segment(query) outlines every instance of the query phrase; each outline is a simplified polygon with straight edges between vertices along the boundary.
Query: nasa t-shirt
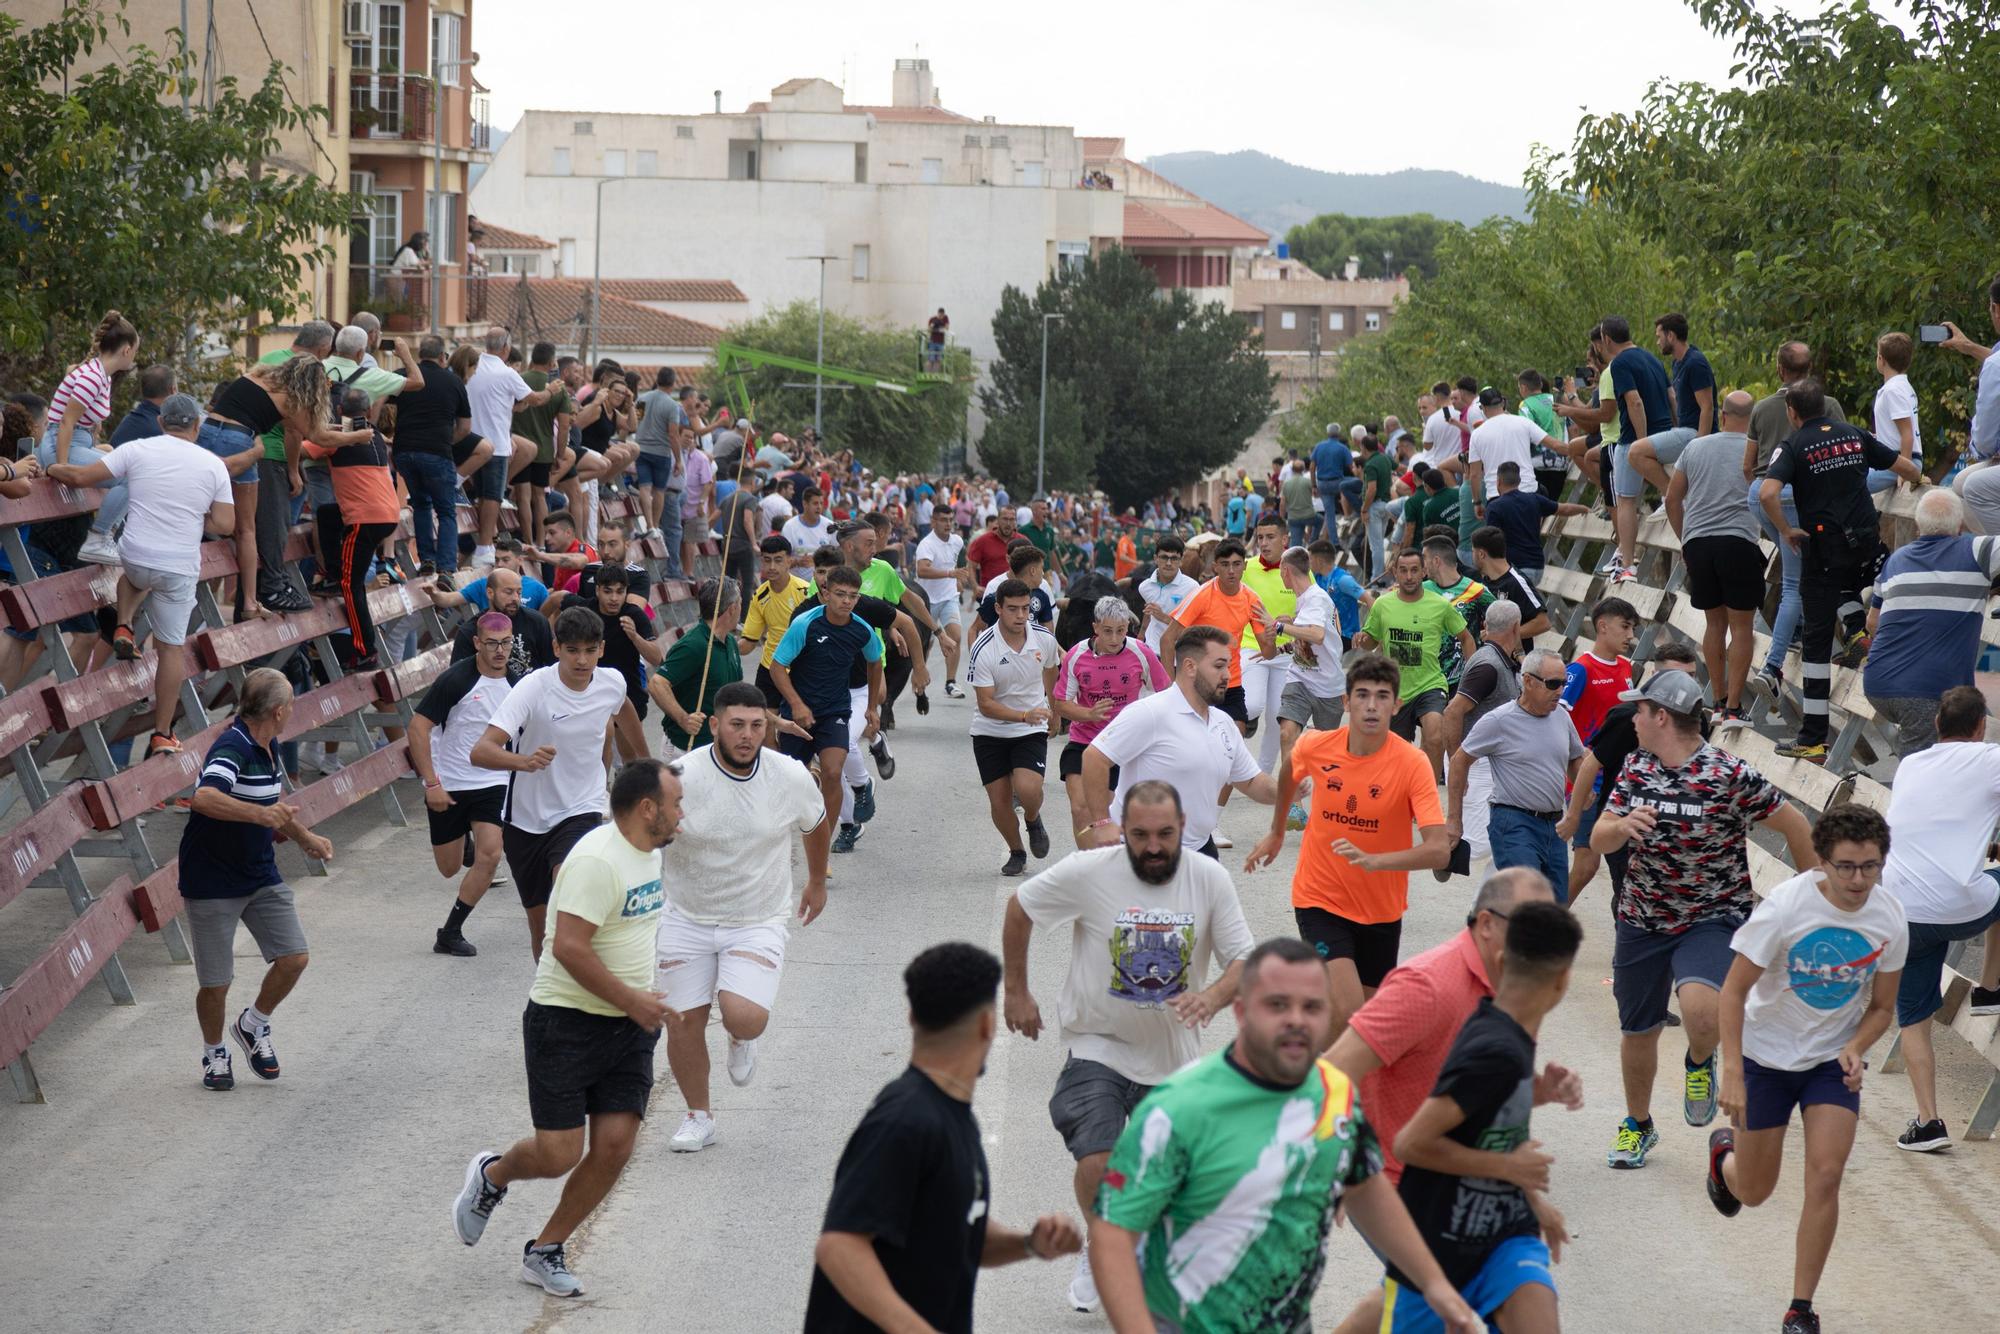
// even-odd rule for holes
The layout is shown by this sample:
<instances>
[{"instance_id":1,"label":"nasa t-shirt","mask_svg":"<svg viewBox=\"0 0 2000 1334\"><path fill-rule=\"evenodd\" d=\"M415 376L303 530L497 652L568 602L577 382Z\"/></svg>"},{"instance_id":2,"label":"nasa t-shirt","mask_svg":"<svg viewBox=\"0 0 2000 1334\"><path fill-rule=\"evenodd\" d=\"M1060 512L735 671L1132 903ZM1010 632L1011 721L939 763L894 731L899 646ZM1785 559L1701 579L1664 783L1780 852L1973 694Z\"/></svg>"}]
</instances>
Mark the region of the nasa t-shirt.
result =
<instances>
[{"instance_id":1,"label":"nasa t-shirt","mask_svg":"<svg viewBox=\"0 0 2000 1334\"><path fill-rule=\"evenodd\" d=\"M1814 869L1774 887L1732 938L1732 950L1767 970L1751 990L1744 1013L1743 1054L1765 1068L1802 1072L1835 1058L1856 1031L1878 973L1900 973L1907 955L1908 929L1900 900L1878 887L1858 912L1841 911L1820 890L1823 873Z\"/></svg>"},{"instance_id":2,"label":"nasa t-shirt","mask_svg":"<svg viewBox=\"0 0 2000 1334\"><path fill-rule=\"evenodd\" d=\"M1136 1084L1154 1086L1199 1055L1199 1029L1189 1029L1167 1005L1174 997L1208 986L1211 961L1218 972L1249 953L1255 943L1228 872L1216 859L1182 848L1175 874L1163 885L1148 884L1134 872L1124 845L1074 853L1025 883L1015 896L1034 924L1047 930L1073 923L1069 971L1057 1006L1061 1038L1074 1058L1102 1063Z\"/></svg>"}]
</instances>

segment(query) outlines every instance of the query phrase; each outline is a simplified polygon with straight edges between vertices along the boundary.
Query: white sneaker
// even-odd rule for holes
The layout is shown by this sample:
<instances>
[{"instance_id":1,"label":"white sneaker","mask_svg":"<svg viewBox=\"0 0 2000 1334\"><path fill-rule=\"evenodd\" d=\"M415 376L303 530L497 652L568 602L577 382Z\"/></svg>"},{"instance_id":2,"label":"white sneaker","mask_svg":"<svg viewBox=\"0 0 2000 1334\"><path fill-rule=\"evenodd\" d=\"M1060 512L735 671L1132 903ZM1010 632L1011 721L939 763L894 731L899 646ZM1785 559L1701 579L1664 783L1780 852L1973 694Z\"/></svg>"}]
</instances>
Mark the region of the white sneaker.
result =
<instances>
[{"instance_id":1,"label":"white sneaker","mask_svg":"<svg viewBox=\"0 0 2000 1334\"><path fill-rule=\"evenodd\" d=\"M1090 1263L1089 1254L1087 1248L1079 1252L1075 1270L1068 1291L1069 1302L1074 1309L1080 1312L1090 1312L1096 1310L1099 1304L1099 1297Z\"/></svg>"},{"instance_id":2,"label":"white sneaker","mask_svg":"<svg viewBox=\"0 0 2000 1334\"><path fill-rule=\"evenodd\" d=\"M756 1066L755 1039L740 1042L730 1039L727 1060L727 1073L732 1083L740 1087L750 1085Z\"/></svg>"},{"instance_id":3,"label":"white sneaker","mask_svg":"<svg viewBox=\"0 0 2000 1334\"><path fill-rule=\"evenodd\" d=\"M1218 849L1229 849L1234 847L1233 840L1218 831L1212 835L1213 842Z\"/></svg>"},{"instance_id":4,"label":"white sneaker","mask_svg":"<svg viewBox=\"0 0 2000 1334\"><path fill-rule=\"evenodd\" d=\"M711 1115L689 1112L685 1116L681 1125L670 1139L669 1147L672 1152L689 1153L697 1152L714 1142L717 1133L715 1121Z\"/></svg>"},{"instance_id":5,"label":"white sneaker","mask_svg":"<svg viewBox=\"0 0 2000 1334\"><path fill-rule=\"evenodd\" d=\"M110 533L93 531L88 534L78 551L78 558L83 562L108 565L120 564L121 558L117 543Z\"/></svg>"}]
</instances>

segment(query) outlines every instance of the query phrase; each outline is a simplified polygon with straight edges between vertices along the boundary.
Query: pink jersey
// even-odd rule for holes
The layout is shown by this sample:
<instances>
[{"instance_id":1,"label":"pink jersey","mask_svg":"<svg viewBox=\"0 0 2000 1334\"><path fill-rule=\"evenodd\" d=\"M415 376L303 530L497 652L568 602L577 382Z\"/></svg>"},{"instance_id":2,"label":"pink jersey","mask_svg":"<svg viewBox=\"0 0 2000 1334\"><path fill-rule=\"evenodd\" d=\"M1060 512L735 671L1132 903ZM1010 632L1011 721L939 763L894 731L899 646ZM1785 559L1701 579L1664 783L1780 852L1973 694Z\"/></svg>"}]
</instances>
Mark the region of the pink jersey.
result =
<instances>
[{"instance_id":1,"label":"pink jersey","mask_svg":"<svg viewBox=\"0 0 2000 1334\"><path fill-rule=\"evenodd\" d=\"M1127 705L1139 698L1146 684L1155 692L1166 690L1171 680L1159 658L1143 641L1128 637L1122 649L1106 656L1095 653L1091 637L1078 642L1064 654L1056 680L1055 697L1089 708L1107 699L1114 703L1111 712L1101 720L1070 722L1069 741L1088 744Z\"/></svg>"}]
</instances>

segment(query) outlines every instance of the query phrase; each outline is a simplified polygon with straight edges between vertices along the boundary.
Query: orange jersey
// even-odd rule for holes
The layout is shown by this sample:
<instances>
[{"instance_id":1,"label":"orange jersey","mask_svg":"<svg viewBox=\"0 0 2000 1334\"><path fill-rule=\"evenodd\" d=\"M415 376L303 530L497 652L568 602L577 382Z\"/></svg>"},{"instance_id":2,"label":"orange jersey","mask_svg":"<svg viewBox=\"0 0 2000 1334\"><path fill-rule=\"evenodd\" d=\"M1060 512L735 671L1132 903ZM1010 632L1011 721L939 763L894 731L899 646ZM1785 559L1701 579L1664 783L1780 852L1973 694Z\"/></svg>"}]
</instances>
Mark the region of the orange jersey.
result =
<instances>
[{"instance_id":1,"label":"orange jersey","mask_svg":"<svg viewBox=\"0 0 2000 1334\"><path fill-rule=\"evenodd\" d=\"M1291 757L1294 776L1312 780L1307 823L1291 890L1294 907L1316 907L1360 924L1399 921L1407 909L1408 873L1404 871L1363 871L1333 849L1336 842L1346 838L1365 853L1405 851L1416 845L1416 829L1445 823L1429 760L1419 748L1391 733L1379 750L1365 757L1352 756L1347 749L1348 728L1328 732L1307 731L1295 745Z\"/></svg>"},{"instance_id":2,"label":"orange jersey","mask_svg":"<svg viewBox=\"0 0 2000 1334\"><path fill-rule=\"evenodd\" d=\"M1218 580L1211 579L1185 600L1174 612L1174 618L1181 626L1207 625L1222 629L1229 637L1231 652L1228 684L1233 688L1242 684L1241 656L1236 647L1253 623L1253 613L1263 607L1262 599L1245 584L1232 596L1221 592Z\"/></svg>"}]
</instances>

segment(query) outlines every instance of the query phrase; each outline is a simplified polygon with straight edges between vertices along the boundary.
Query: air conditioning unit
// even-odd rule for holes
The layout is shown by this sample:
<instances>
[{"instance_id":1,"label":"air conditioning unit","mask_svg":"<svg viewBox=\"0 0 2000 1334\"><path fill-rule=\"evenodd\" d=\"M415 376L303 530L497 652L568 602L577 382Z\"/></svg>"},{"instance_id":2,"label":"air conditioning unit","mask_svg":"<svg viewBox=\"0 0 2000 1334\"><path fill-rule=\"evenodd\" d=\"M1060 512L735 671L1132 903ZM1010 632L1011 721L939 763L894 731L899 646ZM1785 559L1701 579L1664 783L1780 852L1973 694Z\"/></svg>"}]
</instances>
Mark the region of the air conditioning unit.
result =
<instances>
[{"instance_id":1,"label":"air conditioning unit","mask_svg":"<svg viewBox=\"0 0 2000 1334\"><path fill-rule=\"evenodd\" d=\"M372 40L376 30L376 9L374 0L343 0L343 38L351 40Z\"/></svg>"}]
</instances>

